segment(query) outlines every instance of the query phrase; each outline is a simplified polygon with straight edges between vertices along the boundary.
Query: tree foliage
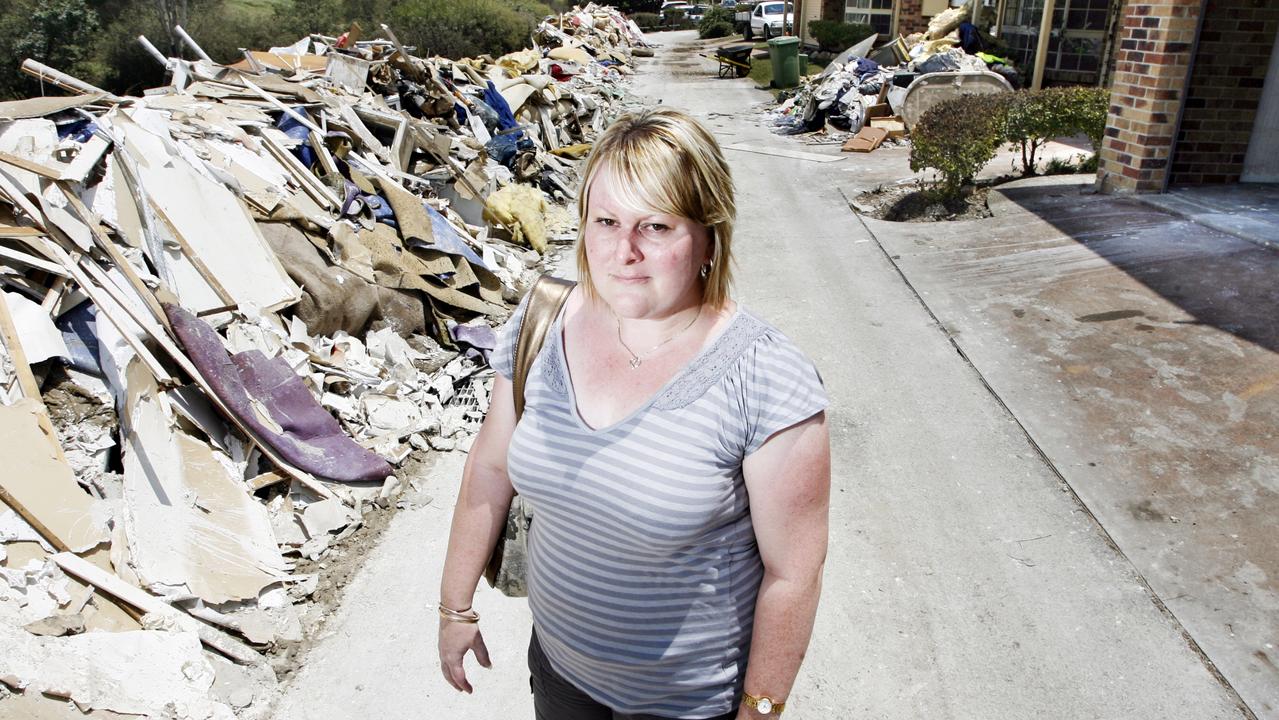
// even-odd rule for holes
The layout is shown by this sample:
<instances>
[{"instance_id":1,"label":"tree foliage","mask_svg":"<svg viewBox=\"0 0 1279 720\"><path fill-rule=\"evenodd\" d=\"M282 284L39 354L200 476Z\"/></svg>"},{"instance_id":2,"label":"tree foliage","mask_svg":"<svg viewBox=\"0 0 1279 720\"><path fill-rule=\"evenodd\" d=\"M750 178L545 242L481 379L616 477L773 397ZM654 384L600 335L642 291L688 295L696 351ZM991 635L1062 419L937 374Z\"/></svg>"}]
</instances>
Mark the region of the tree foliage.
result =
<instances>
[{"instance_id":1,"label":"tree foliage","mask_svg":"<svg viewBox=\"0 0 1279 720\"><path fill-rule=\"evenodd\" d=\"M416 46L419 54L437 54L454 58L484 54L497 55L531 46L530 34L544 16L569 9L572 0L549 0L549 4L532 0L8 0L0 4L0 100L40 95L40 86L18 71L22 59L30 57L115 93L132 94L166 83L165 68L143 50L135 38L144 34L162 53L194 60L193 52L182 46L172 27L180 24L216 62L234 63L242 57L242 49L261 49L290 44L312 33L337 36L358 21L366 38L380 35L380 24L387 23L405 43ZM647 6L653 0L635 0L636 7Z\"/></svg>"},{"instance_id":2,"label":"tree foliage","mask_svg":"<svg viewBox=\"0 0 1279 720\"><path fill-rule=\"evenodd\" d=\"M698 24L699 37L703 39L726 37L735 34L733 10L719 6L713 6L708 9Z\"/></svg>"},{"instance_id":3,"label":"tree foliage","mask_svg":"<svg viewBox=\"0 0 1279 720\"><path fill-rule=\"evenodd\" d=\"M1082 133L1088 136L1095 152L1100 149L1110 94L1102 88L1078 87L1054 87L1035 92L1021 90L1015 94L1007 109L1006 134L1009 141L1020 148L1023 174L1036 174L1038 149L1052 139Z\"/></svg>"},{"instance_id":4,"label":"tree foliage","mask_svg":"<svg viewBox=\"0 0 1279 720\"><path fill-rule=\"evenodd\" d=\"M858 23L848 23L825 20L816 20L809 23L809 29L822 51L834 53L840 53L862 41L874 34L874 30L869 25Z\"/></svg>"},{"instance_id":5,"label":"tree foliage","mask_svg":"<svg viewBox=\"0 0 1279 720\"><path fill-rule=\"evenodd\" d=\"M16 2L7 10L0 14L0 57L13 66L0 73L0 95L14 96L39 89L35 82L20 74L18 67L23 60L29 58L68 72L84 72L99 24L97 12L84 0L51 0L47 2L35 2L29 0Z\"/></svg>"}]
</instances>

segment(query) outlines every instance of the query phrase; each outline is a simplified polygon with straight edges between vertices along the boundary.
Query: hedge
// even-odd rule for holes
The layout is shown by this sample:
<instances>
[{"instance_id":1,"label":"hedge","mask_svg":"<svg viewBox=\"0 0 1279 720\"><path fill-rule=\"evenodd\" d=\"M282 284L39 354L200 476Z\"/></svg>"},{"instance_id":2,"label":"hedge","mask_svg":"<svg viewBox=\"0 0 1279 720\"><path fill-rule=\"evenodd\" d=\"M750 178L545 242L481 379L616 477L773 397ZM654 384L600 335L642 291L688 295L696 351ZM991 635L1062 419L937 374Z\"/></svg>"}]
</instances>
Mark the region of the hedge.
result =
<instances>
[{"instance_id":1,"label":"hedge","mask_svg":"<svg viewBox=\"0 0 1279 720\"><path fill-rule=\"evenodd\" d=\"M1066 87L988 95L966 95L940 103L927 111L911 130L912 146L910 160L912 170L935 169L941 174L939 188L944 197L954 198L994 156L1003 143L1008 142L1021 149L1023 174L1034 174L1037 150L1050 139L1082 133L1088 136L1095 152L1099 151L1104 133L1109 94L1103 88Z\"/></svg>"}]
</instances>

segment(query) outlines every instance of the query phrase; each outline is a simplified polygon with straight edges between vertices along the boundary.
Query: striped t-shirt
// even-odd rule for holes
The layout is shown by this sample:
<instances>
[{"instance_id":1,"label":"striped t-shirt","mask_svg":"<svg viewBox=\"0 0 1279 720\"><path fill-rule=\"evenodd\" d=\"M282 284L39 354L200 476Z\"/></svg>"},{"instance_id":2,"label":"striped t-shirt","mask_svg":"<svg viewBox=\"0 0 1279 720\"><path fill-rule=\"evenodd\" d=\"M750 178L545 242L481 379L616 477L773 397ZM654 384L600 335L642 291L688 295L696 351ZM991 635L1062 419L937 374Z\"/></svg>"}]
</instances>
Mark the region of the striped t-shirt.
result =
<instances>
[{"instance_id":1,"label":"striped t-shirt","mask_svg":"<svg viewBox=\"0 0 1279 720\"><path fill-rule=\"evenodd\" d=\"M730 712L741 692L762 568L754 536L742 471L743 460L775 433L819 413L828 404L823 385L812 363L780 332L740 307L722 334L639 409L613 425L592 430L579 416L564 354L560 320L555 321L525 383L526 407L508 448L508 471L514 487L533 508L527 575L529 602L540 644L555 670L596 700L620 712L686 718L708 717ZM523 303L502 330L491 360L496 371L511 378L515 340L524 311Z\"/></svg>"}]
</instances>

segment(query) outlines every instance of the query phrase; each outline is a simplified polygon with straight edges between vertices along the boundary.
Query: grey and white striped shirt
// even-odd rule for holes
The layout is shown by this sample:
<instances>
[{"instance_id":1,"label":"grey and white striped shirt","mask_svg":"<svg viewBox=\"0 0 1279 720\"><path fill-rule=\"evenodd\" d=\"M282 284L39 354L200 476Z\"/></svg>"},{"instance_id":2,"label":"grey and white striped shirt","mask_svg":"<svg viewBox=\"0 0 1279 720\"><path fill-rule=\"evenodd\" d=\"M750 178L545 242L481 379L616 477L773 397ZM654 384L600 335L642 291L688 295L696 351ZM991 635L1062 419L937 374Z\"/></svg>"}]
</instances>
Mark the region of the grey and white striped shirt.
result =
<instances>
[{"instance_id":1,"label":"grey and white striped shirt","mask_svg":"<svg viewBox=\"0 0 1279 720\"><path fill-rule=\"evenodd\" d=\"M740 693L749 647L755 604L763 569L754 536L742 471L743 460L774 434L823 410L828 401L816 368L782 333L740 307L724 331L651 399L624 420L595 430L581 420L564 356L560 320L554 324L526 382L526 408L509 445L508 468L512 484L533 508L528 565L528 599L541 645L555 670L588 694L616 711L686 718L708 717L729 712ZM515 341L524 311L523 303L501 331L491 361L497 372L510 379Z\"/></svg>"}]
</instances>

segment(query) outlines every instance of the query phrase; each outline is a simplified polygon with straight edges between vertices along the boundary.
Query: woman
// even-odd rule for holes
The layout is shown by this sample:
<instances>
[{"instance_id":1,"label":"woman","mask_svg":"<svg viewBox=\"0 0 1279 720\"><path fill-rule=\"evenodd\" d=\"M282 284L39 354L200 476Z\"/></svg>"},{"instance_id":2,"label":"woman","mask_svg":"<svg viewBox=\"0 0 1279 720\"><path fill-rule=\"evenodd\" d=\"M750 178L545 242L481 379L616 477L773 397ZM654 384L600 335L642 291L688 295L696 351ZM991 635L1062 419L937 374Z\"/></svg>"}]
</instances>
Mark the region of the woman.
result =
<instances>
[{"instance_id":1,"label":"woman","mask_svg":"<svg viewBox=\"0 0 1279 720\"><path fill-rule=\"evenodd\" d=\"M830 443L825 422L826 395L814 367L785 337L728 298L734 204L730 171L713 137L697 121L673 109L656 109L622 117L600 138L587 165L579 199L578 286L573 290L527 377L525 412L516 424L510 379L522 305L503 330L492 363L497 372L488 415L470 452L453 521L440 596L439 650L444 676L457 689L471 692L462 661L469 650L485 668L490 663L470 601L502 526L514 490L533 506L527 584L534 629L528 653L538 720L641 718L747 718L778 714L790 691L811 634L826 549Z\"/></svg>"}]
</instances>

